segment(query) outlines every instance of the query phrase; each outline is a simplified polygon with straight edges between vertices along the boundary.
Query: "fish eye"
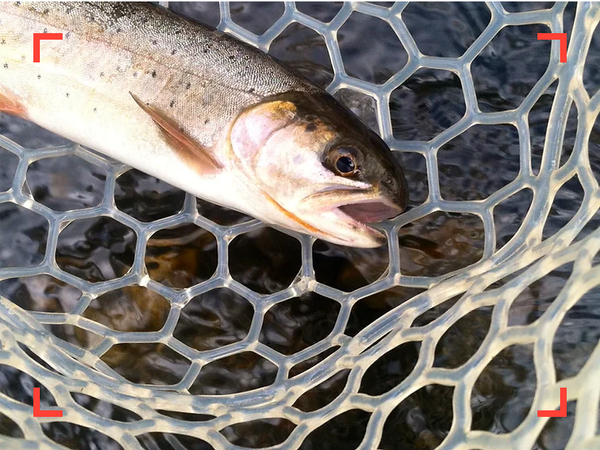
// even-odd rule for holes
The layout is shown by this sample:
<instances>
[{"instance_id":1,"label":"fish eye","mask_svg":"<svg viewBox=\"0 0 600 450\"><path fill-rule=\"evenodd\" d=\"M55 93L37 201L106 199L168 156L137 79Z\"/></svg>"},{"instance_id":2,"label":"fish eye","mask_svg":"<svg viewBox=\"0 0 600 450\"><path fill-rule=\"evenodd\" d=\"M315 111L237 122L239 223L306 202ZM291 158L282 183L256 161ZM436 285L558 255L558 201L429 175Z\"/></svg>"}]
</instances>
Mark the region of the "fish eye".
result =
<instances>
[{"instance_id":1,"label":"fish eye","mask_svg":"<svg viewBox=\"0 0 600 450\"><path fill-rule=\"evenodd\" d=\"M340 156L336 162L336 169L342 174L347 175L355 172L355 163L353 159L349 156Z\"/></svg>"},{"instance_id":2,"label":"fish eye","mask_svg":"<svg viewBox=\"0 0 600 450\"><path fill-rule=\"evenodd\" d=\"M330 156L333 167L338 174L344 176L350 176L355 174L358 170L358 164L356 158L354 154L356 150L349 148L339 148L334 150Z\"/></svg>"}]
</instances>

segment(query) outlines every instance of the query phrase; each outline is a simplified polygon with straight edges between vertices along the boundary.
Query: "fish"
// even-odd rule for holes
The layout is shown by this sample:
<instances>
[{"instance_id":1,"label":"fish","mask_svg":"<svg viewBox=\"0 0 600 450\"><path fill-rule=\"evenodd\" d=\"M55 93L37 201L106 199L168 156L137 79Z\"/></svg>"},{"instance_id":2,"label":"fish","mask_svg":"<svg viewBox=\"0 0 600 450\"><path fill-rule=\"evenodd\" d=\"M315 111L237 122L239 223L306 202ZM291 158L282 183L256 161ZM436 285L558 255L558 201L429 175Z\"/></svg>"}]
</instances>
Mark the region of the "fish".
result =
<instances>
[{"instance_id":1,"label":"fish","mask_svg":"<svg viewBox=\"0 0 600 450\"><path fill-rule=\"evenodd\" d=\"M408 207L408 187L402 168L385 142L332 96L266 53L208 26L185 19L156 4L104 2L0 2L0 111L19 116L81 145L115 159L210 202L248 214L270 225L307 234L335 244L365 248L380 247L387 239L374 224L396 217ZM61 33L62 39L40 39L40 62L33 62L33 33Z\"/></svg>"}]
</instances>

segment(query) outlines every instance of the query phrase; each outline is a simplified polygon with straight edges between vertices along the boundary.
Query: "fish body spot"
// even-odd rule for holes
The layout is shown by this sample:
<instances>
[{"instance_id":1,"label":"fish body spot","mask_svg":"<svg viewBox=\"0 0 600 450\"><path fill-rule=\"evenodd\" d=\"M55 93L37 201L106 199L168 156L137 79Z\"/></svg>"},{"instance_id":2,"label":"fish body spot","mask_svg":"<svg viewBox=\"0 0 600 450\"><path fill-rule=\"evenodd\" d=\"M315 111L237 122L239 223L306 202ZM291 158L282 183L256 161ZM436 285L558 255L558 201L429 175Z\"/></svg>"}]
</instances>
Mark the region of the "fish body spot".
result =
<instances>
[{"instance_id":1,"label":"fish body spot","mask_svg":"<svg viewBox=\"0 0 600 450\"><path fill-rule=\"evenodd\" d=\"M186 89L190 89L191 85L192 84L188 82L186 86Z\"/></svg>"},{"instance_id":2,"label":"fish body spot","mask_svg":"<svg viewBox=\"0 0 600 450\"><path fill-rule=\"evenodd\" d=\"M8 69L8 67L9 67L7 63L5 63L3 67L6 69Z\"/></svg>"},{"instance_id":3,"label":"fish body spot","mask_svg":"<svg viewBox=\"0 0 600 450\"><path fill-rule=\"evenodd\" d=\"M154 79L156 76L156 71L152 71L152 74L151 74Z\"/></svg>"},{"instance_id":4,"label":"fish body spot","mask_svg":"<svg viewBox=\"0 0 600 450\"><path fill-rule=\"evenodd\" d=\"M175 101L173 99L170 103L170 104L171 109L174 105Z\"/></svg>"}]
</instances>

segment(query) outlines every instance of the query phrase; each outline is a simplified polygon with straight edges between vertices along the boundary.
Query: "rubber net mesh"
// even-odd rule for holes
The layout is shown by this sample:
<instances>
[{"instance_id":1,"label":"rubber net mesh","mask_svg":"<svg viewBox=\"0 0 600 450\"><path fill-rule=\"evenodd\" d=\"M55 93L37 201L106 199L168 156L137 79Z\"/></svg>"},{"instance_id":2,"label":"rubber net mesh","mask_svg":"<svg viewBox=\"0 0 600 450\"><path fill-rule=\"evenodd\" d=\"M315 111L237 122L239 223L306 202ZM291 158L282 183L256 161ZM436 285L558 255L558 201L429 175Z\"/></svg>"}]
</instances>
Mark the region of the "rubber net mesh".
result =
<instances>
[{"instance_id":1,"label":"rubber net mesh","mask_svg":"<svg viewBox=\"0 0 600 450\"><path fill-rule=\"evenodd\" d=\"M221 225L198 213L196 199L188 195L180 213L153 221L141 221L117 208L114 198L119 178L127 175L129 168L79 147L27 149L0 137L1 148L19 157L12 184L0 193L5 235L18 225L6 220L10 208L25 212L32 223L44 222L40 258L33 264L13 260L0 267L0 280L39 280L40 276L52 276L63 288L58 292L41 291L48 302L74 297L70 309L27 311L17 298L0 297L0 364L30 393L33 386L42 386L42 409L61 408L64 417L33 418L32 398L0 394L0 412L13 426L12 436L0 436L1 448L63 448L46 432L51 423L73 424L96 434L87 444L64 431L61 443L72 448L203 448L226 449L272 445L274 449L318 448L413 448L396 442L409 432L419 435L420 421L447 423L447 433L420 433L420 448L483 449L534 448L545 426L571 430L566 449L599 449L598 414L600 399L600 347L594 342L575 371L557 371L553 343L561 325L600 282L598 212L600 189L589 159L590 138L600 107L600 94L586 91L582 75L592 36L600 18L600 4L578 3L568 50L568 63L559 63L559 41L552 41L549 66L518 108L499 112L480 111L470 66L505 26L543 24L556 33L563 32L564 3L543 11L508 13L500 4L489 4L490 23L461 57L449 58L423 56L402 17L407 5L344 4L329 23L321 22L286 3L284 14L260 37L232 21L229 4L220 4L220 29L265 50L294 21L315 31L324 38L335 76L328 91L353 90L374 99L379 132L396 152L419 154L425 159L429 194L425 201L385 227L388 238L389 267L376 281L349 293L317 280L312 238L288 233L302 257L300 271L287 288L267 293L254 291L231 276L236 241L265 227L255 219ZM439 148L477 125L509 124L519 132L519 168L517 177L482 200L448 201L440 192ZM428 141L402 141L394 138L388 101L393 92L421 67L456 73L462 86L466 111L460 120ZM479 217L484 225L481 259L449 274L412 275L401 255L398 233L438 211ZM133 231L136 245L130 268L108 280L81 279L56 258L60 239L75 239L68 232L74 225L101 215ZM405 67L379 86L346 75L336 33L356 11L388 23L409 55ZM205 281L181 289L154 281L147 253L154 235L190 223L215 235L217 271ZM34 199L26 180L28 168L37 161L75 155L107 172L102 201L96 207L56 211ZM200 295L220 289L222 303L235 294L251 306L248 333L207 348L174 332L183 313ZM531 379L528 408L514 412L516 422L510 431L475 426L474 415L485 399L481 394L495 379L485 376L487 365L501 364L509 349L512 360L531 357L535 370L520 377ZM318 303L335 305L336 320L326 337L303 348L277 351L277 339L260 333L271 311L310 293L318 294ZM150 332L87 314L101 301L129 290L144 289L146 302L138 304L140 317L155 302L168 301L166 318ZM478 328L477 311L489 312L489 328L467 359L441 367L436 363L445 333L464 318ZM170 384L154 383L151 374L133 373L140 383L110 368L119 359L167 353L171 362L181 368L181 377ZM531 323L514 323L509 317L516 300L559 271L568 271L563 284L552 284L552 299ZM390 288L413 293L354 333L345 333L352 309ZM495 211L502 202L525 191L532 193L531 203L509 242L497 242ZM533 167L528 114L546 90L556 85L538 170ZM571 203L577 199L560 197L561 187L574 180L581 188L580 207L548 233L546 226L556 201ZM559 409L559 387L567 387L569 419L537 418L537 410ZM400 420L411 428L394 428L393 416L408 400L429 396L431 406L413 409ZM576 113L576 133L571 151L565 154L564 136L571 107ZM233 374L237 391L209 389ZM392 368L385 379L372 378L370 370L382 364ZM254 369L271 373L268 383L255 384ZM454 345L473 345L467 329ZM230 316L210 320L234 321L241 310L234 309ZM70 328L73 340L53 330ZM349 444L343 434L355 434L354 445ZM488 162L501 168L503 160ZM106 405L113 414L101 414ZM434 406L444 407L437 417ZM153 370L162 371L158 361Z\"/></svg>"}]
</instances>

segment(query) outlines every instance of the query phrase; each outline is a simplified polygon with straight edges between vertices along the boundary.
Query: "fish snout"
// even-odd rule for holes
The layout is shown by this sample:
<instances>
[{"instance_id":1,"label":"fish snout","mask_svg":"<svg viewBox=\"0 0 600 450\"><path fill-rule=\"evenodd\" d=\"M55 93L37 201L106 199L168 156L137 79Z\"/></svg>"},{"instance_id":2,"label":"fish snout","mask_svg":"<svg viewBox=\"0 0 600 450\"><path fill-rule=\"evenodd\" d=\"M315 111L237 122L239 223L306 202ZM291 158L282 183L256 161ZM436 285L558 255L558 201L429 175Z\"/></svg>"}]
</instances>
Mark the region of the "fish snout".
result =
<instances>
[{"instance_id":1,"label":"fish snout","mask_svg":"<svg viewBox=\"0 0 600 450\"><path fill-rule=\"evenodd\" d=\"M398 209L400 213L405 211L408 205L409 201L408 185L404 173L399 169L396 177L392 176L387 176L383 178L379 186L383 197L392 205L394 205Z\"/></svg>"},{"instance_id":2,"label":"fish snout","mask_svg":"<svg viewBox=\"0 0 600 450\"><path fill-rule=\"evenodd\" d=\"M395 178L391 176L383 177L376 188L379 193L378 197L369 201L352 203L341 206L340 209L346 214L363 223L376 223L393 218L405 211L408 205L409 199L406 179L402 173L400 177Z\"/></svg>"}]
</instances>

